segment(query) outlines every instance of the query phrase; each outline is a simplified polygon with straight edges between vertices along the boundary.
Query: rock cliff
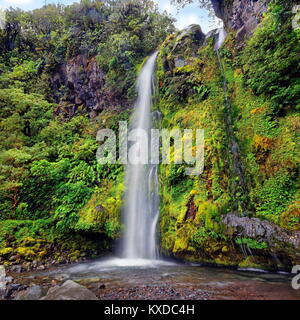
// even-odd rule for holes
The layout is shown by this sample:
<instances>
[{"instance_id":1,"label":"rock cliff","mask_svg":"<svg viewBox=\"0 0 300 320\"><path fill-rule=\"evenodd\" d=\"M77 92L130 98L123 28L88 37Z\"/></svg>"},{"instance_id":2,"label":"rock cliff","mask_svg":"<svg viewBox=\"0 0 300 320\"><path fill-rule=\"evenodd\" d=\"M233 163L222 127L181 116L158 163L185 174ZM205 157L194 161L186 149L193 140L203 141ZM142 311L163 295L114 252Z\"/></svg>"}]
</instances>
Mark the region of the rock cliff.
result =
<instances>
[{"instance_id":1,"label":"rock cliff","mask_svg":"<svg viewBox=\"0 0 300 320\"><path fill-rule=\"evenodd\" d=\"M95 57L90 58L85 54L80 54L60 65L52 77L51 83L55 98L59 105L56 112L57 114L61 114L67 117L72 117L80 107L84 108L92 118L100 112L106 108L115 106L120 104L121 98L105 87L105 73L100 68ZM124 106L124 97L122 97L123 103Z\"/></svg>"},{"instance_id":2,"label":"rock cliff","mask_svg":"<svg viewBox=\"0 0 300 320\"><path fill-rule=\"evenodd\" d=\"M223 20L226 29L231 30L237 31L237 38L240 40L244 39L244 37L251 34L256 27L260 21L263 13L267 11L268 5L271 0L228 0L230 1L222 0L212 0L212 4L217 17Z\"/></svg>"}]
</instances>

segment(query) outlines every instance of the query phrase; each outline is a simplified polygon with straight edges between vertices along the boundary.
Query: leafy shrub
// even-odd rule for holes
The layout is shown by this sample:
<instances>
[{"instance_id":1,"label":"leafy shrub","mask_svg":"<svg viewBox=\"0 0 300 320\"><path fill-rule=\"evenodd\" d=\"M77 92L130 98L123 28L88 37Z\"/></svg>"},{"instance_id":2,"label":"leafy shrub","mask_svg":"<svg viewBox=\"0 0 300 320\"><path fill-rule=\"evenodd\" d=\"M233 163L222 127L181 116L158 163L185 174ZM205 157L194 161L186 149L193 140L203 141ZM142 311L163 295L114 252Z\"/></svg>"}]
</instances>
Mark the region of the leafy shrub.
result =
<instances>
[{"instance_id":1,"label":"leafy shrub","mask_svg":"<svg viewBox=\"0 0 300 320\"><path fill-rule=\"evenodd\" d=\"M268 247L267 243L262 241L258 241L254 239L250 238L238 238L235 240L236 244L241 245L245 245L250 249L258 249L260 250L268 248Z\"/></svg>"},{"instance_id":2,"label":"leafy shrub","mask_svg":"<svg viewBox=\"0 0 300 320\"><path fill-rule=\"evenodd\" d=\"M296 105L300 103L300 75L298 66L300 62L300 47L296 32L292 28L291 19L292 15L290 2L281 0L274 0L270 5L269 11L262 23L248 42L241 56L246 82L257 94L263 94L269 96L274 105L274 111L278 112L284 107L288 107L292 105Z\"/></svg>"}]
</instances>

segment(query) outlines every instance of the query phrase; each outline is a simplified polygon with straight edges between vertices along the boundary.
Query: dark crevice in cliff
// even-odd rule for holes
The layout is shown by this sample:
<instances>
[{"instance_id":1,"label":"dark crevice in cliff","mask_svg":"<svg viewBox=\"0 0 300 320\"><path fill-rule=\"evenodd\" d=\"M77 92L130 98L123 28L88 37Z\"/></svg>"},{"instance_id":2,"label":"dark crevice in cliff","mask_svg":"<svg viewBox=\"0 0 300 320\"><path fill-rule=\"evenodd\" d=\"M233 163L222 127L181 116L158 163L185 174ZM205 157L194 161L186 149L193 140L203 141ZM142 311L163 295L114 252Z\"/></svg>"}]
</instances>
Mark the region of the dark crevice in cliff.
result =
<instances>
[{"instance_id":1,"label":"dark crevice in cliff","mask_svg":"<svg viewBox=\"0 0 300 320\"><path fill-rule=\"evenodd\" d=\"M226 132L228 139L228 147L230 168L231 174L230 185L230 189L231 193L234 197L233 205L233 209L238 211L242 211L242 215L246 215L250 213L251 209L249 206L248 191L244 165L243 165L241 157L241 151L233 130L233 124L232 113L233 115L232 105L231 101L230 101L225 73L220 55L218 50L216 50L219 65L222 77L222 81L224 93L225 116L226 128Z\"/></svg>"}]
</instances>

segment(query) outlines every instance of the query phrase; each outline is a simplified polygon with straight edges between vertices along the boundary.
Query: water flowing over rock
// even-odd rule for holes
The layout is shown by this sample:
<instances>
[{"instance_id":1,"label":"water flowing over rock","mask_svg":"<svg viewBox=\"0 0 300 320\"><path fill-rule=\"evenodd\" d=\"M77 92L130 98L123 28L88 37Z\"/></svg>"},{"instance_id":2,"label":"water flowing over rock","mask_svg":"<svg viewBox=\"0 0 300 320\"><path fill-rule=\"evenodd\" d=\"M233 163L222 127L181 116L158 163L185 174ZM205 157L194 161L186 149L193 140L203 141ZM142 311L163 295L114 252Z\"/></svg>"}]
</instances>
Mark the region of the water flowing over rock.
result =
<instances>
[{"instance_id":1,"label":"water flowing over rock","mask_svg":"<svg viewBox=\"0 0 300 320\"><path fill-rule=\"evenodd\" d=\"M227 34L225 29L224 28L220 28L219 30L218 28L217 38L215 44L215 50L219 50L223 44L226 39Z\"/></svg>"},{"instance_id":2,"label":"water flowing over rock","mask_svg":"<svg viewBox=\"0 0 300 320\"><path fill-rule=\"evenodd\" d=\"M98 300L98 299L95 294L83 286L80 285L70 280L68 280L61 286L56 286L52 288L50 288L46 296L40 299L41 300Z\"/></svg>"}]
</instances>

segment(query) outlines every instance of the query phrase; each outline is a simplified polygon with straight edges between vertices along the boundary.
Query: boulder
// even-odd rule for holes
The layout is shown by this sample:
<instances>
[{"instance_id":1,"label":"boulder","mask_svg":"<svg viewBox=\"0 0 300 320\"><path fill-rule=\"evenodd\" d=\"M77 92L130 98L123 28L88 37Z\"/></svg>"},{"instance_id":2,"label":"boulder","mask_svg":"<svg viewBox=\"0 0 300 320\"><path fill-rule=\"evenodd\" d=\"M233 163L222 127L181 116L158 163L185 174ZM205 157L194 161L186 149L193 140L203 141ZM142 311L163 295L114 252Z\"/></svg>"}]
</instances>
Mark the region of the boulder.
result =
<instances>
[{"instance_id":1,"label":"boulder","mask_svg":"<svg viewBox=\"0 0 300 320\"><path fill-rule=\"evenodd\" d=\"M75 281L67 280L63 285L50 288L46 296L40 299L41 300L98 300L98 299L95 294L83 286L80 285L74 282Z\"/></svg>"},{"instance_id":2,"label":"boulder","mask_svg":"<svg viewBox=\"0 0 300 320\"><path fill-rule=\"evenodd\" d=\"M184 58L180 57L176 57L175 60L175 67L180 68L185 66L186 64L186 62Z\"/></svg>"},{"instance_id":3,"label":"boulder","mask_svg":"<svg viewBox=\"0 0 300 320\"><path fill-rule=\"evenodd\" d=\"M202 45L205 39L205 35L202 31L202 30L200 26L201 25L193 24L179 32L176 38L175 45L173 49L173 51L177 51L175 50L187 41L185 40L190 40L199 47L200 46Z\"/></svg>"},{"instance_id":4,"label":"boulder","mask_svg":"<svg viewBox=\"0 0 300 320\"><path fill-rule=\"evenodd\" d=\"M11 283L7 285L6 290L4 296L5 299L9 299L10 298L17 292L22 291L27 289L27 287L28 286L19 284L13 283Z\"/></svg>"},{"instance_id":5,"label":"boulder","mask_svg":"<svg viewBox=\"0 0 300 320\"><path fill-rule=\"evenodd\" d=\"M43 295L43 291L41 286L36 285L31 287L30 287L25 290L19 292L16 297L15 300L39 300Z\"/></svg>"},{"instance_id":6,"label":"boulder","mask_svg":"<svg viewBox=\"0 0 300 320\"><path fill-rule=\"evenodd\" d=\"M235 214L231 213L223 217L222 221L230 231L231 234L234 234L240 237L245 237L263 240L269 243L273 243L274 240L290 244L296 248L300 247L300 232L290 232L268 221L263 221L257 218L241 217Z\"/></svg>"}]
</instances>

